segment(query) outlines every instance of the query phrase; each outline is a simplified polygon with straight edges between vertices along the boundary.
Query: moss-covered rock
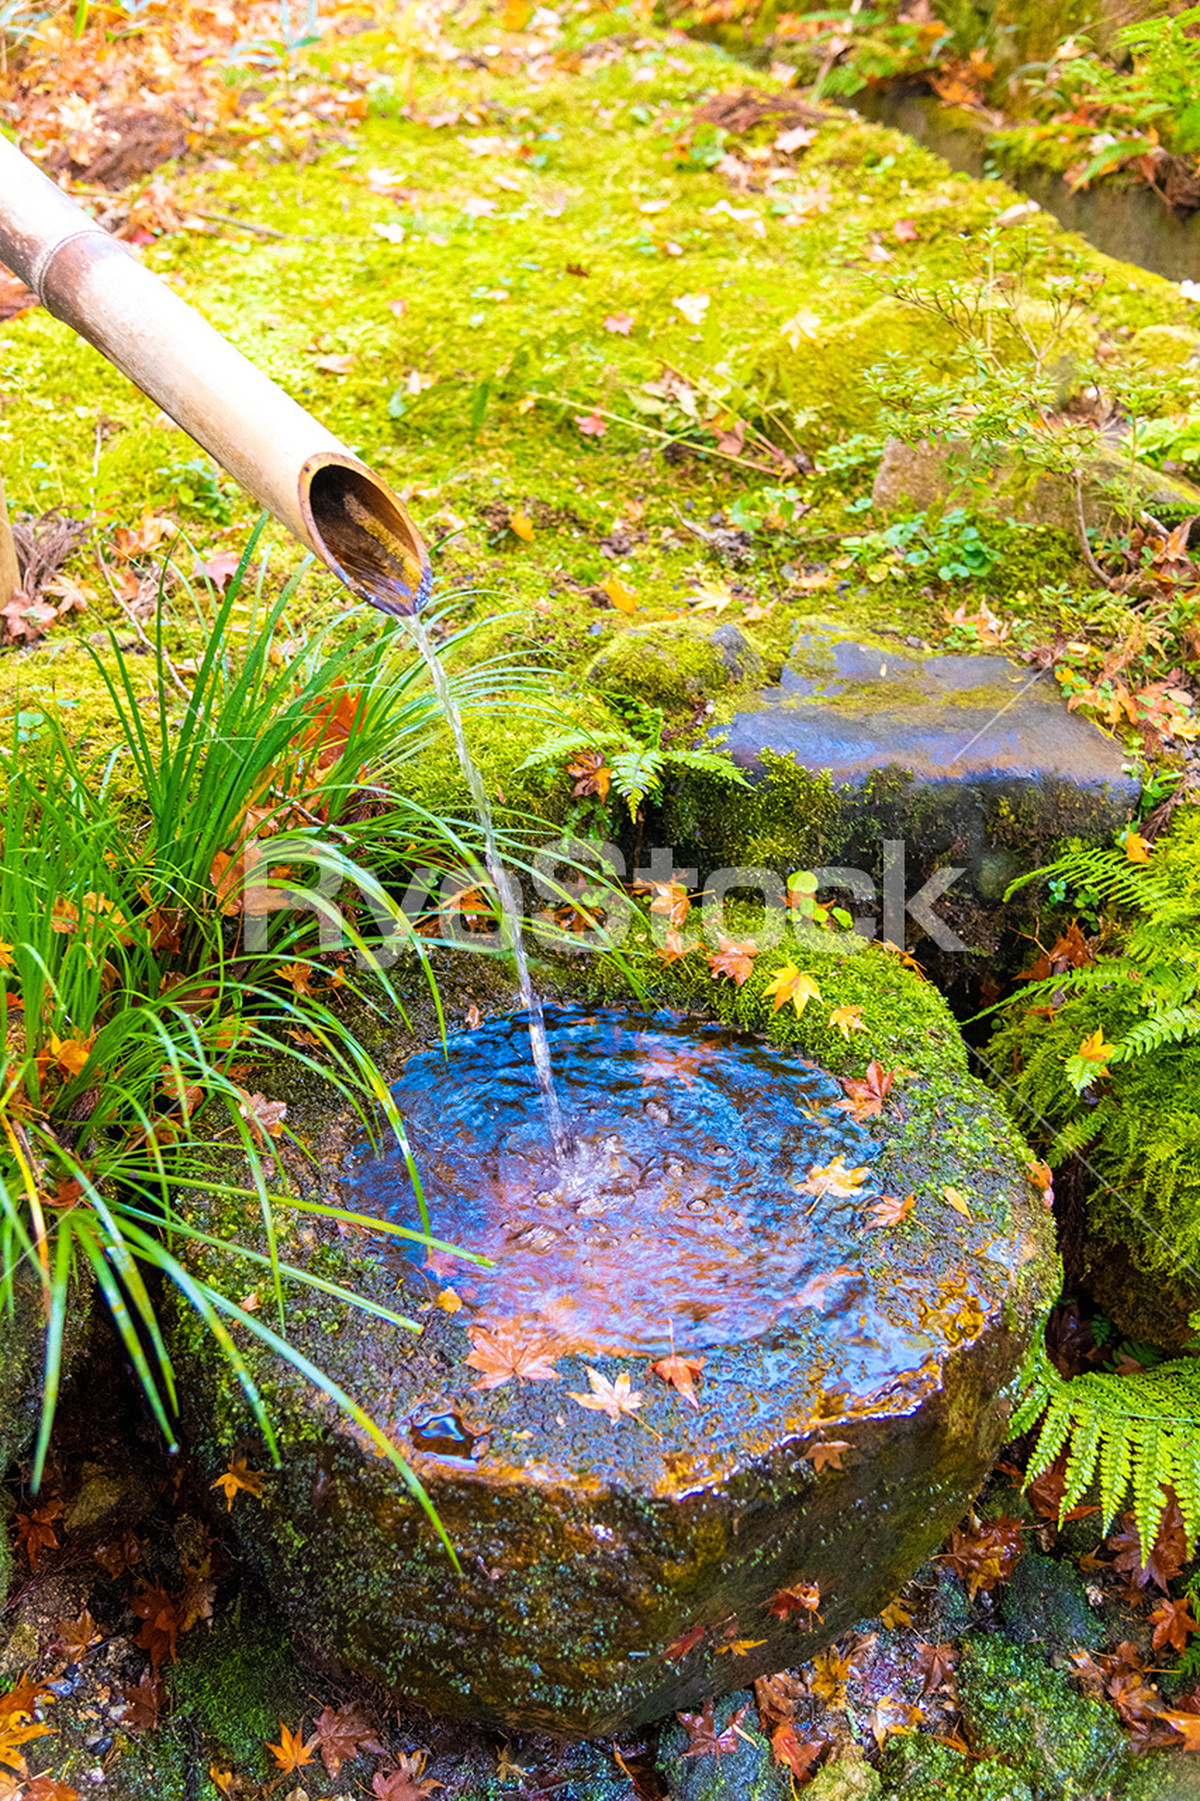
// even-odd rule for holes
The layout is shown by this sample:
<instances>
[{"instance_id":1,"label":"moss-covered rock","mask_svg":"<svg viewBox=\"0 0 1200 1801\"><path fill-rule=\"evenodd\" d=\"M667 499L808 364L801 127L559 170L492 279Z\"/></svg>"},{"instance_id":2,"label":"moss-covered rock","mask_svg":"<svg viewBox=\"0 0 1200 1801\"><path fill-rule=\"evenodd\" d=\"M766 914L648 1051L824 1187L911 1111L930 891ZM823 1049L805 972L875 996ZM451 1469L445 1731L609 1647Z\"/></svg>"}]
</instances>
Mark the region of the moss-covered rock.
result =
<instances>
[{"instance_id":1,"label":"moss-covered rock","mask_svg":"<svg viewBox=\"0 0 1200 1801\"><path fill-rule=\"evenodd\" d=\"M1082 1694L1068 1675L1050 1668L1040 1655L996 1637L973 1636L964 1642L957 1678L966 1736L973 1747L996 1756L1027 1784L1035 1801L1089 1801L1111 1789L1119 1794L1134 1765L1115 1714L1109 1706Z\"/></svg>"},{"instance_id":2,"label":"moss-covered rock","mask_svg":"<svg viewBox=\"0 0 1200 1801\"><path fill-rule=\"evenodd\" d=\"M727 689L753 685L763 678L764 661L751 636L734 626L724 625L711 630L696 622L670 621L632 628L616 636L596 657L587 670L587 680L598 689L630 694L668 710L694 706Z\"/></svg>"},{"instance_id":3,"label":"moss-covered rock","mask_svg":"<svg viewBox=\"0 0 1200 1801\"><path fill-rule=\"evenodd\" d=\"M910 442L889 438L871 491L874 508L882 516L964 505L1023 524L1049 526L1071 535L1077 534L1076 474L1080 479L1084 520L1089 529L1107 526L1115 515L1136 516L1143 510L1170 521L1193 515L1200 506L1200 491L1189 482L1110 452L1081 459L1074 476L1052 472L1021 456L975 450L964 440L945 442L929 438ZM1147 328L1164 334L1171 328Z\"/></svg>"},{"instance_id":4,"label":"moss-covered rock","mask_svg":"<svg viewBox=\"0 0 1200 1801\"><path fill-rule=\"evenodd\" d=\"M1016 1642L1030 1645L1039 1644L1051 1651L1065 1645L1094 1649L1103 1641L1102 1625L1089 1604L1082 1580L1069 1559L1045 1557L1027 1549L1003 1587L999 1602L1000 1617L1007 1635Z\"/></svg>"},{"instance_id":5,"label":"moss-covered rock","mask_svg":"<svg viewBox=\"0 0 1200 1801\"><path fill-rule=\"evenodd\" d=\"M909 917L942 950L993 949L1000 932L999 904L1010 882L1048 856L1067 835L1090 841L1108 836L1126 818L1140 787L1126 772L1121 747L1069 709L1051 679L1031 679L1028 669L999 656L931 656L835 619L800 619L781 682L732 714L719 736L736 763L761 785L757 807L718 808L701 783L699 802L676 793L663 811L662 828L675 852L708 873L715 866L765 866L783 877L796 868L820 869L821 886L851 891L865 932L903 944ZM762 831L756 814L771 819L774 830ZM922 902L913 892L932 879Z\"/></svg>"},{"instance_id":6,"label":"moss-covered rock","mask_svg":"<svg viewBox=\"0 0 1200 1801\"><path fill-rule=\"evenodd\" d=\"M1012 1767L989 1756L969 1765L961 1754L923 1736L889 1739L882 1765L883 1785L881 1801L954 1801L1041 1801Z\"/></svg>"}]
</instances>

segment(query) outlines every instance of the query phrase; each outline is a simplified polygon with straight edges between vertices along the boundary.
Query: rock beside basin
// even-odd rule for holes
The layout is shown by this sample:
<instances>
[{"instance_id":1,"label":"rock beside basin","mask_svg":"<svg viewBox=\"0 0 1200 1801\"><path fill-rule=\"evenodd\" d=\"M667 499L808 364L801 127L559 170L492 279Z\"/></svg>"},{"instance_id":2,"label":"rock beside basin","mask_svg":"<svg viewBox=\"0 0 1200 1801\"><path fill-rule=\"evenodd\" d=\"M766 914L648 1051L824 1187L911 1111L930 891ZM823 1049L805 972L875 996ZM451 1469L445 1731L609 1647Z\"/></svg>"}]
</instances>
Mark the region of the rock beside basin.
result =
<instances>
[{"instance_id":1,"label":"rock beside basin","mask_svg":"<svg viewBox=\"0 0 1200 1801\"><path fill-rule=\"evenodd\" d=\"M240 1335L278 1424L283 1467L265 1483L265 1504L241 1495L229 1518L243 1557L268 1584L308 1654L447 1715L593 1737L686 1709L806 1658L891 1597L961 1514L1003 1441L1018 1364L1054 1290L1048 1215L1028 1176L1026 1147L955 1054L935 1066L899 1068L880 1114L854 1124L861 1160L803 1177L794 1212L820 1211L819 1253L773 1324L742 1340L692 1347L697 1406L652 1368L669 1346L631 1336L623 1351L533 1343L509 1377L479 1332L468 1267L439 1259L426 1270L280 1207L280 1253L408 1315L423 1328L415 1334L310 1291L288 1290L287 1317L295 1342L370 1410L422 1481L462 1562L458 1575L404 1479L308 1380L269 1363ZM190 1441L210 1481L237 1455L266 1466L236 1381L182 1312L170 1332ZM358 1122L315 1106L306 1123L320 1178L297 1185L323 1196L362 1138ZM669 1114L705 1086L686 1070L647 1072L645 1105ZM842 1086L793 1053L797 1092L830 1122ZM220 1225L200 1195L187 1204L196 1220ZM236 1280L206 1259L209 1280Z\"/></svg>"},{"instance_id":2,"label":"rock beside basin","mask_svg":"<svg viewBox=\"0 0 1200 1801\"><path fill-rule=\"evenodd\" d=\"M829 862L862 859L872 868L885 839L905 842L911 864L926 874L948 862L963 870L955 893L995 902L1013 879L1046 859L1065 836L1104 837L1126 819L1140 792L1120 744L1069 708L1051 672L1023 666L1002 655L941 655L828 618L800 620L780 682L737 711L720 732L726 749L755 782L766 778L772 758L789 757L798 769L828 776L832 805L824 827Z\"/></svg>"}]
</instances>

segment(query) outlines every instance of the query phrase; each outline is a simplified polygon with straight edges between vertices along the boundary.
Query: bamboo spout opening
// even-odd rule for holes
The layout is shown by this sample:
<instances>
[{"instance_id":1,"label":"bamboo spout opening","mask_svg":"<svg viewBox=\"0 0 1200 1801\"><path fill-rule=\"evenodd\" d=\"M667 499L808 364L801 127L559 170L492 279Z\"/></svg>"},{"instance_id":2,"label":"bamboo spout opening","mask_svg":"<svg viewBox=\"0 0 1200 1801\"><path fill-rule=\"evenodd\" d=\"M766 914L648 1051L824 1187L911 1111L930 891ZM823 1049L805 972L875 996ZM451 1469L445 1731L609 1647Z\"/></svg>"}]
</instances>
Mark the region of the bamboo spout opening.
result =
<instances>
[{"instance_id":1,"label":"bamboo spout opening","mask_svg":"<svg viewBox=\"0 0 1200 1801\"><path fill-rule=\"evenodd\" d=\"M314 547L347 588L386 613L403 616L417 613L428 597L432 578L427 550L405 508L389 488L360 463L329 451L308 458L300 473L300 507Z\"/></svg>"}]
</instances>

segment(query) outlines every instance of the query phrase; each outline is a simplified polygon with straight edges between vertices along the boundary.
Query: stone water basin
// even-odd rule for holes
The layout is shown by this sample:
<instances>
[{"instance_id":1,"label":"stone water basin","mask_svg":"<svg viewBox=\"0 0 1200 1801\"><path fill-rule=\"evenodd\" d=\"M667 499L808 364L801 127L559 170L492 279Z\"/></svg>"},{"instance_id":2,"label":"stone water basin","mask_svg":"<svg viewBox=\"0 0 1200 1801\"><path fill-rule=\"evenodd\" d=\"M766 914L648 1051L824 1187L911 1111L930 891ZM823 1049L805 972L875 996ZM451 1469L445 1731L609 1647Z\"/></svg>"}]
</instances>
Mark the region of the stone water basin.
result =
<instances>
[{"instance_id":1,"label":"stone water basin","mask_svg":"<svg viewBox=\"0 0 1200 1801\"><path fill-rule=\"evenodd\" d=\"M436 1506L463 1565L457 1576L399 1475L313 1391L298 1387L288 1404L284 1468L268 1511L239 1510L233 1525L312 1652L442 1713L591 1737L650 1720L809 1658L841 1630L887 1601L960 1515L1002 1442L1013 1374L1053 1291L1045 1212L1024 1171L1029 1155L988 1094L966 1076L895 1082L879 1116L853 1120L837 1079L796 1054L696 1021L550 1009L547 1023L563 1109L577 1148L564 1171L549 1151L521 1016L501 1018L408 1061L393 1089L435 1230L489 1265L390 1241L371 1267L375 1294L423 1322L421 1335L342 1312L322 1348L327 1366L388 1427ZM331 1195L350 1210L412 1224L417 1205L406 1159L358 1145L344 1159ZM889 1227L873 1223L884 1197L914 1195L910 1216Z\"/></svg>"}]
</instances>

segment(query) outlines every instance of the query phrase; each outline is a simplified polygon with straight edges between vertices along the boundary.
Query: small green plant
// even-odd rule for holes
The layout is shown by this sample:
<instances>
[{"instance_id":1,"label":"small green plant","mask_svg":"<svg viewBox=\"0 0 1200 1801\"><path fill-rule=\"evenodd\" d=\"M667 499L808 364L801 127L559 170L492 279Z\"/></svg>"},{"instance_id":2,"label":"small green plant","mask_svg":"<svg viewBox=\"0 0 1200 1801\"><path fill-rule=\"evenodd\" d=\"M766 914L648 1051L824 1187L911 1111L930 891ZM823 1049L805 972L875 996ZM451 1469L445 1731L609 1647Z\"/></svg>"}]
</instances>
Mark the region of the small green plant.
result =
<instances>
[{"instance_id":1,"label":"small green plant","mask_svg":"<svg viewBox=\"0 0 1200 1801\"><path fill-rule=\"evenodd\" d=\"M754 493L741 496L729 506L728 513L731 524L742 530L778 529L795 525L807 508L795 486L768 486Z\"/></svg>"},{"instance_id":2,"label":"small green plant","mask_svg":"<svg viewBox=\"0 0 1200 1801\"><path fill-rule=\"evenodd\" d=\"M215 465L197 458L172 467L164 473L173 501L184 513L215 525L228 525L232 519L232 504L221 483Z\"/></svg>"},{"instance_id":3,"label":"small green plant","mask_svg":"<svg viewBox=\"0 0 1200 1801\"><path fill-rule=\"evenodd\" d=\"M844 536L841 549L875 582L893 575L914 571L935 575L942 583L985 578L1001 559L1001 553L987 545L978 526L964 508L952 508L938 517L921 513L872 532Z\"/></svg>"}]
</instances>

